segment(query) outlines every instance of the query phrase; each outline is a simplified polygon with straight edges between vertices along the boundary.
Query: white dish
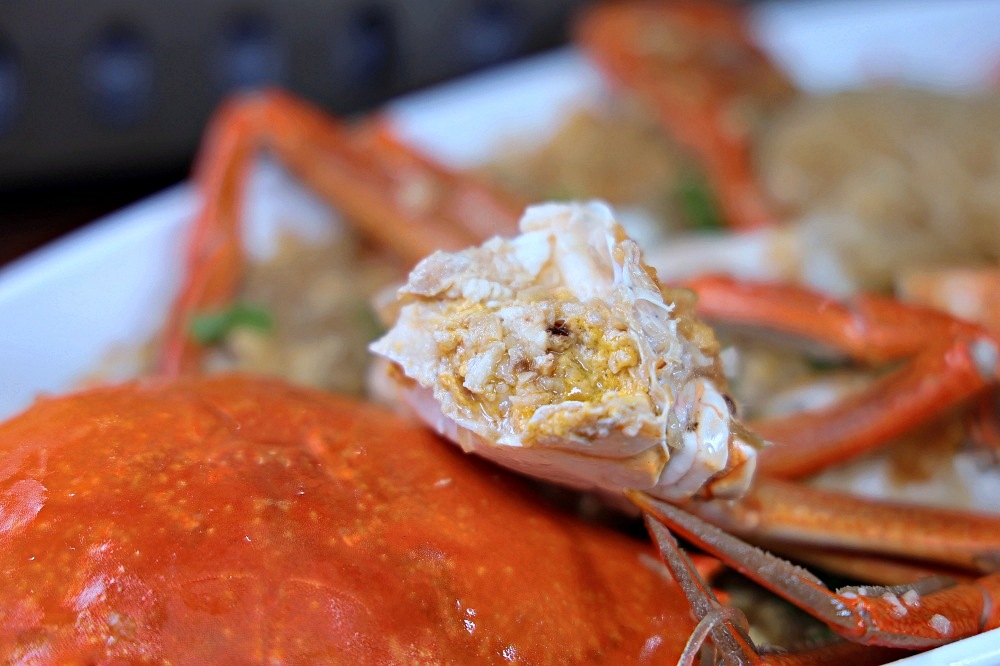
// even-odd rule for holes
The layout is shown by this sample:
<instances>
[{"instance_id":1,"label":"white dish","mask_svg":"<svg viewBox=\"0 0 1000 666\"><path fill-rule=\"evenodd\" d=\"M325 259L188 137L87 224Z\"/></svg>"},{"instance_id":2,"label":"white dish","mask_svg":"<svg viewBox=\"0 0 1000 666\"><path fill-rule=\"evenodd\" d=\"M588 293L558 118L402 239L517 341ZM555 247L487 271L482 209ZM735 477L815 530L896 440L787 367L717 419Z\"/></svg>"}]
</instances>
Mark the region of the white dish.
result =
<instances>
[{"instance_id":1,"label":"white dish","mask_svg":"<svg viewBox=\"0 0 1000 666\"><path fill-rule=\"evenodd\" d=\"M157 333L180 281L185 227L195 208L196 198L188 186L178 186L96 223L0 270L0 367L4 367L0 391L0 419L25 408L38 394L66 392L95 370L97 362L115 348L132 348ZM897 75L932 85L975 85L987 82L1000 62L1000 3L986 2L839 2L772 2L755 11L755 27L767 47L810 90L841 87L876 76ZM464 166L477 162L509 138L544 137L567 107L597 99L605 92L596 73L577 53L569 49L513 65L391 103L387 109L404 137L448 164ZM247 208L254 211L251 234L256 251L264 253L275 228L296 221L314 232L330 214L280 169L265 163L255 175ZM1000 663L1000 630L898 662L910 666L948 663L978 665ZM125 377L135 372L134 358L125 354L114 369L115 376ZM942 48L924 49L930 34ZM873 61L886 67L872 69Z\"/></svg>"}]
</instances>

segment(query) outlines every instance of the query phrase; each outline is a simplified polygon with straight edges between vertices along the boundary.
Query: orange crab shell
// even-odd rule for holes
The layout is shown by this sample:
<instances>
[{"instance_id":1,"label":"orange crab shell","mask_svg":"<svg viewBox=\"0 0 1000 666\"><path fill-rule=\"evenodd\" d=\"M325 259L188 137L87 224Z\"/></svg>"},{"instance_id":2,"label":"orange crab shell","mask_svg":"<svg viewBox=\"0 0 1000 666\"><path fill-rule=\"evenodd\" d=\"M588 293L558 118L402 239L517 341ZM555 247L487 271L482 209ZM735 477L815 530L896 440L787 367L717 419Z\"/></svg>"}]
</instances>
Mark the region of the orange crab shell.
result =
<instances>
[{"instance_id":1,"label":"orange crab shell","mask_svg":"<svg viewBox=\"0 0 1000 666\"><path fill-rule=\"evenodd\" d=\"M542 502L519 479L454 450L424 430L373 406L265 380L233 376L127 385L44 401L0 427L0 654L34 663L118 663L150 660L177 663L557 663L666 661L677 656L693 626L679 589L658 570L648 545L575 519Z\"/></svg>"}]
</instances>

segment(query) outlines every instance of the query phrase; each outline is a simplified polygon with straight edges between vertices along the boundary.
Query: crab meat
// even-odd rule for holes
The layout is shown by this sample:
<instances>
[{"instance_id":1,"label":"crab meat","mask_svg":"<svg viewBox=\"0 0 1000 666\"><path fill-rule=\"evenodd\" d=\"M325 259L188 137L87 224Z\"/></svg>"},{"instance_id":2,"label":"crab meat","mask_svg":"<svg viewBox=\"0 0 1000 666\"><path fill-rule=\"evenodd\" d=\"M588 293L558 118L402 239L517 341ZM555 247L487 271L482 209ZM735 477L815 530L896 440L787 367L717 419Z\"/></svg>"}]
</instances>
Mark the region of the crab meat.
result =
<instances>
[{"instance_id":1,"label":"crab meat","mask_svg":"<svg viewBox=\"0 0 1000 666\"><path fill-rule=\"evenodd\" d=\"M619 492L626 488L641 489L668 500L683 499L695 494L733 496L744 491L752 475L756 441L735 422L712 332L692 316L693 298L691 292L663 288L606 205L588 204L544 204L529 208L520 223L521 234L512 240L493 238L480 246L455 253L438 252L421 261L399 293L394 327L371 348L394 364L401 396L425 422L462 447L522 472L578 487Z\"/></svg>"}]
</instances>

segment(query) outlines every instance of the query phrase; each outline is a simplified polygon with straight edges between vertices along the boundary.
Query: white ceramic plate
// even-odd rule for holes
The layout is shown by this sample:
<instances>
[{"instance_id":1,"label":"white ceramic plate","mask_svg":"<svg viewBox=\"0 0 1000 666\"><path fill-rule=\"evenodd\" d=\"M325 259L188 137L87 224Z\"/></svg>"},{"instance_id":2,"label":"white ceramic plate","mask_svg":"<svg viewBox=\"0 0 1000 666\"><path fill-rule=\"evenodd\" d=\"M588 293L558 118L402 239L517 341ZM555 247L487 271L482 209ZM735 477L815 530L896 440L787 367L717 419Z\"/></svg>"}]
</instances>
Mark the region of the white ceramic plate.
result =
<instances>
[{"instance_id":1,"label":"white ceramic plate","mask_svg":"<svg viewBox=\"0 0 1000 666\"><path fill-rule=\"evenodd\" d=\"M72 389L115 349L129 350L156 334L179 283L185 226L197 204L190 188L182 185L128 208L0 270L0 419L27 407L37 394L63 392ZM875 78L903 78L935 86L960 87L984 84L997 76L1000 59L1000 3L979 0L928 2L843 1L771 2L755 10L755 28L767 47L807 89L828 90ZM600 98L604 91L596 72L577 53L567 50L536 58L394 102L387 107L404 137L448 164L464 166L480 161L504 141L546 136L566 108ZM279 168L264 164L255 173L250 195L252 245L258 253L265 253L275 228L291 224L313 234L331 215ZM995 631L899 662L911 666L1000 664L1000 631ZM116 376L125 377L135 372L134 356L122 351L111 369Z\"/></svg>"}]
</instances>

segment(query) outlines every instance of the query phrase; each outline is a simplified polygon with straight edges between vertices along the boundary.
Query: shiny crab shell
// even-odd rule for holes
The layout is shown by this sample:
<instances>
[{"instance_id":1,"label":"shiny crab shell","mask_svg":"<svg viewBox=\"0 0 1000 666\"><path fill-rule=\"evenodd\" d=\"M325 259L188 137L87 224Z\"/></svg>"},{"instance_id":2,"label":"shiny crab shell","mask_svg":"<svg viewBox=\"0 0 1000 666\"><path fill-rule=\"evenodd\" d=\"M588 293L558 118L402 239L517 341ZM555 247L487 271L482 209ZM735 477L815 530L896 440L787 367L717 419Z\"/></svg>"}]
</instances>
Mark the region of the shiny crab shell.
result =
<instances>
[{"instance_id":1,"label":"shiny crab shell","mask_svg":"<svg viewBox=\"0 0 1000 666\"><path fill-rule=\"evenodd\" d=\"M493 238L480 246L454 253L437 252L418 264L399 293L394 326L371 349L396 365L401 395L429 425L461 446L521 472L583 488L620 492L624 488L640 489L666 499L682 499L692 495L733 496L745 490L752 475L756 441L736 422L718 357L719 347L710 329L692 316L693 294L662 287L607 206L597 203L539 205L528 209L520 224L521 234L512 239Z\"/></svg>"},{"instance_id":2,"label":"shiny crab shell","mask_svg":"<svg viewBox=\"0 0 1000 666\"><path fill-rule=\"evenodd\" d=\"M266 379L226 376L124 385L44 400L0 428L0 655L10 664L485 663L539 664L664 662L676 659L693 627L684 596L664 572L649 544L583 521L543 501L519 479L451 448L424 428L371 405Z\"/></svg>"}]
</instances>

